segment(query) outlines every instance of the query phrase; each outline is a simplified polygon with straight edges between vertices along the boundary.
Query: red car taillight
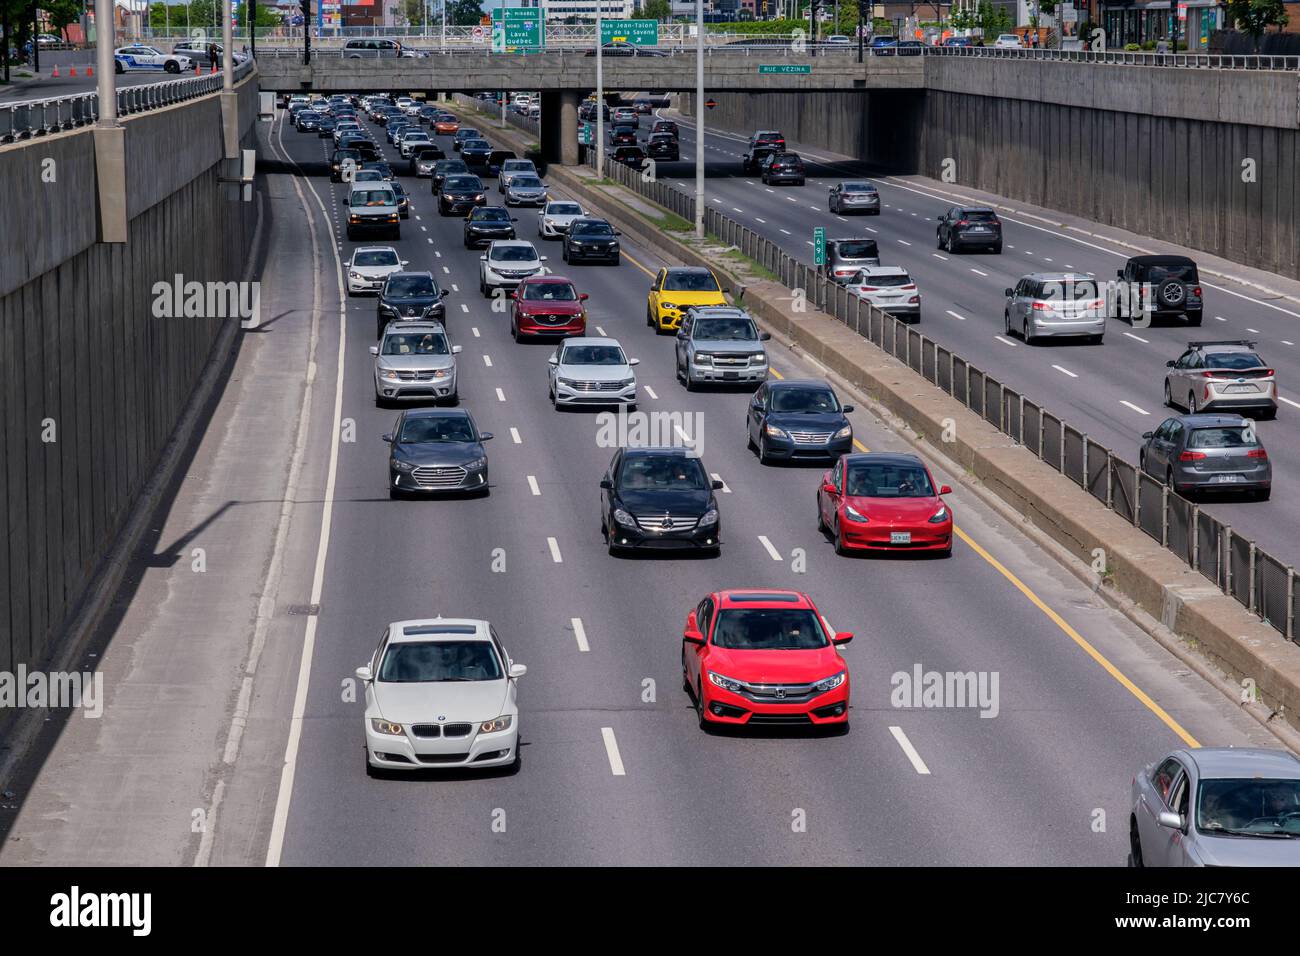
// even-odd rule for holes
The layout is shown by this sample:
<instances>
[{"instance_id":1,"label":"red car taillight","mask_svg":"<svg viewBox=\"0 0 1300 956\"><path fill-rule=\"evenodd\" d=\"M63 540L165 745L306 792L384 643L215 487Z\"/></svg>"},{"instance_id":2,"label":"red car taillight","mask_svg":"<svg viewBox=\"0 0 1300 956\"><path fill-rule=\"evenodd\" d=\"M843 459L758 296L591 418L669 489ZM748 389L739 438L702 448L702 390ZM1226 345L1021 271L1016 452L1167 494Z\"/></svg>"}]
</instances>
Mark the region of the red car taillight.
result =
<instances>
[{"instance_id":1,"label":"red car taillight","mask_svg":"<svg viewBox=\"0 0 1300 956\"><path fill-rule=\"evenodd\" d=\"M1180 454L1179 459L1181 461L1189 461L1206 459L1207 455L1203 452L1185 451Z\"/></svg>"},{"instance_id":2,"label":"red car taillight","mask_svg":"<svg viewBox=\"0 0 1300 956\"><path fill-rule=\"evenodd\" d=\"M1258 449L1253 449L1247 453L1247 458L1258 459L1267 459L1268 457L1267 453L1264 449L1260 448Z\"/></svg>"},{"instance_id":3,"label":"red car taillight","mask_svg":"<svg viewBox=\"0 0 1300 956\"><path fill-rule=\"evenodd\" d=\"M1035 301L1032 305L1032 309L1035 311L1054 311L1054 308L1052 304L1045 302Z\"/></svg>"},{"instance_id":4,"label":"red car taillight","mask_svg":"<svg viewBox=\"0 0 1300 956\"><path fill-rule=\"evenodd\" d=\"M1196 297L1201 297L1202 293L1201 287L1197 286L1192 290L1192 294Z\"/></svg>"}]
</instances>

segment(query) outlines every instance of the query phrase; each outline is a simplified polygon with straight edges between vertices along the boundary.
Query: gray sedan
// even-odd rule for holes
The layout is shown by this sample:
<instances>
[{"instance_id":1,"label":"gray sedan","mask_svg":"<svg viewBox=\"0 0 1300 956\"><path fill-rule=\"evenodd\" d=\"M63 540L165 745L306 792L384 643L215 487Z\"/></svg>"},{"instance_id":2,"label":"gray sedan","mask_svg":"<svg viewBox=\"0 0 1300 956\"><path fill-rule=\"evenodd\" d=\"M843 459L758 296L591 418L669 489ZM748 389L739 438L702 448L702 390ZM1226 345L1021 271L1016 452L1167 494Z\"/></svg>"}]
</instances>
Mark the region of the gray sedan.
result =
<instances>
[{"instance_id":1,"label":"gray sedan","mask_svg":"<svg viewBox=\"0 0 1300 956\"><path fill-rule=\"evenodd\" d=\"M1268 500L1271 490L1271 463L1252 422L1237 415L1197 414L1169 417L1153 432L1143 433L1145 443L1139 453L1140 467L1147 474L1161 480L1180 493L1196 490L1248 491L1261 500Z\"/></svg>"},{"instance_id":2,"label":"gray sedan","mask_svg":"<svg viewBox=\"0 0 1300 956\"><path fill-rule=\"evenodd\" d=\"M1300 866L1300 758L1286 751L1245 748L1208 748L1176 750L1143 768L1134 778L1131 789L1130 862L1132 866Z\"/></svg>"},{"instance_id":3,"label":"gray sedan","mask_svg":"<svg viewBox=\"0 0 1300 956\"><path fill-rule=\"evenodd\" d=\"M547 189L541 179L534 175L520 174L515 174L504 190L504 201L507 206L531 205L544 206L548 200Z\"/></svg>"}]
</instances>

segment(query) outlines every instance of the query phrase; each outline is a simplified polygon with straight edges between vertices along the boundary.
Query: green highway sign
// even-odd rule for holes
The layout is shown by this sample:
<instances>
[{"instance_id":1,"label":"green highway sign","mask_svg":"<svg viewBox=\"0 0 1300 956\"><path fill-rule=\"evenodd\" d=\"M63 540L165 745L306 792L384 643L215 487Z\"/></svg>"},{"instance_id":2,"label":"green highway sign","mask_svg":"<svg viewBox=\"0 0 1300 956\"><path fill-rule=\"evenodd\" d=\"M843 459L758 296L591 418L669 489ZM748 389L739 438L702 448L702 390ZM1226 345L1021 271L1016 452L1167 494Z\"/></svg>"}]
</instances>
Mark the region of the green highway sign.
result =
<instances>
[{"instance_id":1,"label":"green highway sign","mask_svg":"<svg viewBox=\"0 0 1300 956\"><path fill-rule=\"evenodd\" d=\"M812 70L811 64L781 64L779 65L759 65L758 70L758 74L811 74Z\"/></svg>"},{"instance_id":2,"label":"green highway sign","mask_svg":"<svg viewBox=\"0 0 1300 956\"><path fill-rule=\"evenodd\" d=\"M578 133L578 143L581 145L591 145L593 141L593 126L589 123L582 123L579 128Z\"/></svg>"},{"instance_id":3,"label":"green highway sign","mask_svg":"<svg viewBox=\"0 0 1300 956\"><path fill-rule=\"evenodd\" d=\"M622 41L636 45L657 46L659 42L658 21L650 19L609 20L603 19L601 23L601 43L606 44L615 41Z\"/></svg>"},{"instance_id":4,"label":"green highway sign","mask_svg":"<svg viewBox=\"0 0 1300 956\"><path fill-rule=\"evenodd\" d=\"M492 43L492 52L504 52L518 50L532 50L541 49L544 45L544 34L542 11L538 8L509 8L504 10L499 9L493 10Z\"/></svg>"},{"instance_id":5,"label":"green highway sign","mask_svg":"<svg viewBox=\"0 0 1300 956\"><path fill-rule=\"evenodd\" d=\"M827 263L826 234L825 227L818 226L813 229L814 259L815 266L823 266Z\"/></svg>"}]
</instances>

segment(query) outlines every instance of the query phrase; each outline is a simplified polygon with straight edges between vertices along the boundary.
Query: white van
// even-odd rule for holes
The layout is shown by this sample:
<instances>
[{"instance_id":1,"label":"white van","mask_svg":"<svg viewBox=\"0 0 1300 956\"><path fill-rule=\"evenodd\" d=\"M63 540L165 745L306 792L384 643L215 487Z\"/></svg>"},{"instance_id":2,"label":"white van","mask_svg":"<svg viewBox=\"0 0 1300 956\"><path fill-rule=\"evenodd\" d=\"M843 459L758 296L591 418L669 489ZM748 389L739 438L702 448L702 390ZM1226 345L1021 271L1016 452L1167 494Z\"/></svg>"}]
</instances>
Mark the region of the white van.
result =
<instances>
[{"instance_id":1,"label":"white van","mask_svg":"<svg viewBox=\"0 0 1300 956\"><path fill-rule=\"evenodd\" d=\"M344 203L347 216L347 238L354 241L357 236L371 233L386 233L393 239L400 239L400 218L399 199L391 184L386 181L372 182L353 182Z\"/></svg>"}]
</instances>

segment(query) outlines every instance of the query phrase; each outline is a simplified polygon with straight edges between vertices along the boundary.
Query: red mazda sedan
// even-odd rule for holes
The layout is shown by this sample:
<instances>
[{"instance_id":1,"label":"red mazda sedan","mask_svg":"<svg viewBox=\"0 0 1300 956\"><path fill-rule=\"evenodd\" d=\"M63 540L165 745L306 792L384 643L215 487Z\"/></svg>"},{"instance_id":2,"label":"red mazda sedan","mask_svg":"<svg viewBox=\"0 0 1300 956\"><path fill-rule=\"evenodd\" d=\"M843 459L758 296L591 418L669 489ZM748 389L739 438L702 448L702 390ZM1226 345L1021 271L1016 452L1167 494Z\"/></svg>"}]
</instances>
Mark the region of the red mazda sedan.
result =
<instances>
[{"instance_id":1,"label":"red mazda sedan","mask_svg":"<svg viewBox=\"0 0 1300 956\"><path fill-rule=\"evenodd\" d=\"M685 690L693 697L701 729L719 725L835 725L847 732L850 689L848 667L836 648L853 640L851 632L834 633L806 594L794 591L772 590L729 590L709 594L689 613L682 639L682 667Z\"/></svg>"},{"instance_id":2,"label":"red mazda sedan","mask_svg":"<svg viewBox=\"0 0 1300 956\"><path fill-rule=\"evenodd\" d=\"M583 336L586 331L586 312L584 303L589 298L586 293L578 293L570 279L555 275L532 276L522 281L512 296L511 333L517 342L532 336Z\"/></svg>"},{"instance_id":3,"label":"red mazda sedan","mask_svg":"<svg viewBox=\"0 0 1300 956\"><path fill-rule=\"evenodd\" d=\"M823 478L817 494L818 529L833 536L837 553L842 555L854 551L930 551L949 556L952 549L953 523L951 510L940 496L952 493L949 485L937 486L928 470L918 457L908 454L867 453L844 455Z\"/></svg>"}]
</instances>

